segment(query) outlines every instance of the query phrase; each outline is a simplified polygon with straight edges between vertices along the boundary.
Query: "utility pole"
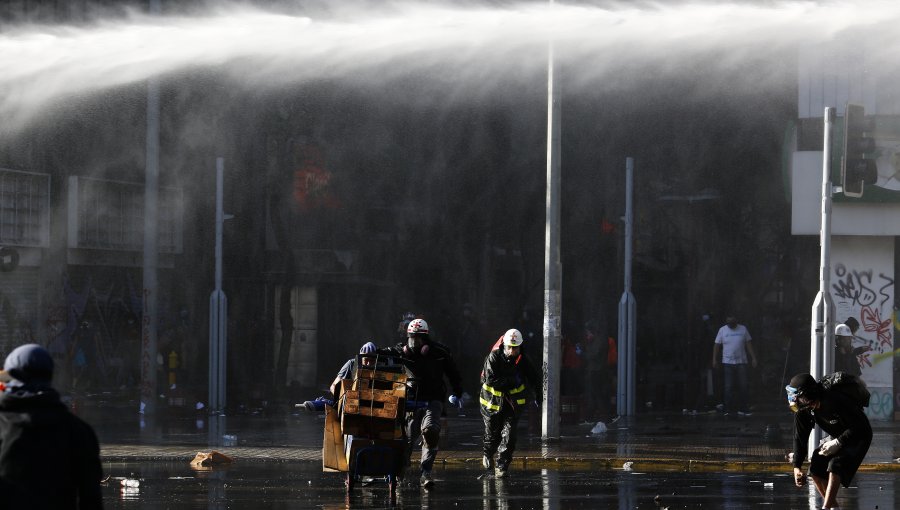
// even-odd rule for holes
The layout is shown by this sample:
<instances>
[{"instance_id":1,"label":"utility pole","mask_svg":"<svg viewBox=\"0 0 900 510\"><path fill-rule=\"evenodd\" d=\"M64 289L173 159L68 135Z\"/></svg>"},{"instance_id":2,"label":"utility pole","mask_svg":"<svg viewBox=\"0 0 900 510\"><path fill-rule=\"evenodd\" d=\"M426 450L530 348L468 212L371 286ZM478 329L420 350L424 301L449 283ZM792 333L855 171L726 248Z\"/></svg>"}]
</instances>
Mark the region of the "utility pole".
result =
<instances>
[{"instance_id":1,"label":"utility pole","mask_svg":"<svg viewBox=\"0 0 900 510\"><path fill-rule=\"evenodd\" d=\"M559 438L560 405L559 400L560 368L561 274L560 251L560 126L560 93L555 83L554 47L551 40L549 47L548 66L548 85L547 176L546 203L544 316L543 329L544 342L543 351L543 391L542 420L542 439Z\"/></svg>"},{"instance_id":2,"label":"utility pole","mask_svg":"<svg viewBox=\"0 0 900 510\"><path fill-rule=\"evenodd\" d=\"M832 158L832 140L835 111L834 107L826 107L824 111L824 131L820 242L820 260L819 289L812 308L810 363L810 374L817 380L833 370L834 347L833 342L833 328L834 304L830 292L831 213L833 188L831 180ZM818 444L822 434L820 429L816 427L810 437L808 450L810 457Z\"/></svg>"},{"instance_id":3,"label":"utility pole","mask_svg":"<svg viewBox=\"0 0 900 510\"><path fill-rule=\"evenodd\" d=\"M634 160L629 156L626 160L626 199L624 257L624 291L619 303L618 330L618 340L619 344L618 353L617 414L621 416L634 416L636 395L635 390L636 350L636 301L631 291L632 277L633 217L633 184Z\"/></svg>"}]
</instances>

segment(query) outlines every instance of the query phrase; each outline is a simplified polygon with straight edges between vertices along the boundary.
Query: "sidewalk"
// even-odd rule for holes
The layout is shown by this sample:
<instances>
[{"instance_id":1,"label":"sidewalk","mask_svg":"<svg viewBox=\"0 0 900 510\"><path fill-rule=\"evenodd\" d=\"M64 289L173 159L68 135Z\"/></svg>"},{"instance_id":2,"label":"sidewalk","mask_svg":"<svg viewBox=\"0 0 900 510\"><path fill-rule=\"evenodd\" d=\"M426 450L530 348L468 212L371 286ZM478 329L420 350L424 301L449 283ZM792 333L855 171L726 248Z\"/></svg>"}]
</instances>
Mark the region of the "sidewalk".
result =
<instances>
[{"instance_id":1,"label":"sidewalk","mask_svg":"<svg viewBox=\"0 0 900 510\"><path fill-rule=\"evenodd\" d=\"M780 413L759 413L746 417L705 414L693 415L654 413L619 419L609 424L606 433L590 434L595 423L562 426L559 439L541 441L540 430L528 431L527 418L521 421L519 440L513 467L520 469L630 469L637 471L781 472L791 470L786 458L792 443L792 416L787 411ZM82 414L96 429L101 442L101 455L104 461L175 460L189 461L199 451L217 450L241 461L287 461L320 462L324 420L322 416L304 411L278 416L247 415L220 418L210 426L210 418L202 415L160 417L156 420L143 419L132 410L93 412L85 410ZM446 434L437 459L444 468L465 467L480 469L482 422L476 409L466 409L466 416L457 416L453 410L446 423ZM873 422L874 440L861 470L900 472L900 440L896 439L900 425L892 422Z\"/></svg>"}]
</instances>

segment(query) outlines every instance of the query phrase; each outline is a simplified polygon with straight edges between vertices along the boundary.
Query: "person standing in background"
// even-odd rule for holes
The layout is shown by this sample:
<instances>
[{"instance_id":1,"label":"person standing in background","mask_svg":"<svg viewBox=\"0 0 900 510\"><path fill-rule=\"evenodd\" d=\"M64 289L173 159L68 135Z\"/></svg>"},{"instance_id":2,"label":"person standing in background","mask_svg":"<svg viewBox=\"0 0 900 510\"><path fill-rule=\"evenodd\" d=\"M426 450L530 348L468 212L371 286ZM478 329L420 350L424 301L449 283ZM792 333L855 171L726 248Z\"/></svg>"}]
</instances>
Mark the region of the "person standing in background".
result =
<instances>
[{"instance_id":1,"label":"person standing in background","mask_svg":"<svg viewBox=\"0 0 900 510\"><path fill-rule=\"evenodd\" d=\"M852 345L853 334L850 327L845 324L838 324L835 330L835 345L834 372L843 372L858 376L861 376L861 368L857 356L872 349L867 346L862 346L854 348Z\"/></svg>"},{"instance_id":2,"label":"person standing in background","mask_svg":"<svg viewBox=\"0 0 900 510\"><path fill-rule=\"evenodd\" d=\"M721 362L723 370L725 415L736 411L739 416L750 416L748 397L749 391L748 358L754 369L757 365L757 358L752 343L752 339L746 327L738 323L734 315L726 318L726 324L720 328L715 339L712 360L712 365L715 370Z\"/></svg>"}]
</instances>

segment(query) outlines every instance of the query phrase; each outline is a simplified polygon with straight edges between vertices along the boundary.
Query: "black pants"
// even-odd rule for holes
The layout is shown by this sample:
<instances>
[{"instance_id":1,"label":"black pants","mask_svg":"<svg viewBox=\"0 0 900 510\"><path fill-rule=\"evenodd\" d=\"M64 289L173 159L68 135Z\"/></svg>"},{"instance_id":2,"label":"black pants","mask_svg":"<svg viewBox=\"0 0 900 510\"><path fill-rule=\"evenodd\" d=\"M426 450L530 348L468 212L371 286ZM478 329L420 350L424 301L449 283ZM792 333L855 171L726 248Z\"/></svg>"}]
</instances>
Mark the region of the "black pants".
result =
<instances>
[{"instance_id":1,"label":"black pants","mask_svg":"<svg viewBox=\"0 0 900 510\"><path fill-rule=\"evenodd\" d=\"M503 469L507 468L511 461L516 444L518 423L521 412L514 409L507 403L505 403L499 412L489 415L482 409L482 415L485 427L483 442L483 454L490 458L498 452L497 466Z\"/></svg>"}]
</instances>

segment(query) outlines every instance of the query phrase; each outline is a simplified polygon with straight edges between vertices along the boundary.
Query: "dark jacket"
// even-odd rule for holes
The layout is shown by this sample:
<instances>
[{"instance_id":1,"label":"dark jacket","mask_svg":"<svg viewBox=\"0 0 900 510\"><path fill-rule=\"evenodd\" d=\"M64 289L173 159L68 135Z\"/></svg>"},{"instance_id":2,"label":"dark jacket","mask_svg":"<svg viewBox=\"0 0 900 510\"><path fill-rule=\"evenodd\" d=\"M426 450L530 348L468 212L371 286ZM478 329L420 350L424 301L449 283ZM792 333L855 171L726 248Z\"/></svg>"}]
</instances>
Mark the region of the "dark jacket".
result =
<instances>
[{"instance_id":1,"label":"dark jacket","mask_svg":"<svg viewBox=\"0 0 900 510\"><path fill-rule=\"evenodd\" d=\"M795 414L793 445L794 456L793 463L794 467L801 467L808 454L808 438L816 423L827 434L834 438L838 438L843 446L865 445L866 449L871 442L873 434L870 423L862 408L847 396L837 391L824 390L819 400L820 404L819 408L814 410L808 409L801 410Z\"/></svg>"},{"instance_id":2,"label":"dark jacket","mask_svg":"<svg viewBox=\"0 0 900 510\"><path fill-rule=\"evenodd\" d=\"M845 350L839 346L835 346L834 368L834 372L843 372L858 376L861 376L861 369L858 361L857 356L867 351L866 347L851 347Z\"/></svg>"},{"instance_id":3,"label":"dark jacket","mask_svg":"<svg viewBox=\"0 0 900 510\"><path fill-rule=\"evenodd\" d=\"M418 401L443 400L447 394L444 376L448 379L454 395L461 396L463 391L459 372L452 355L447 347L439 343L431 341L426 341L422 346L428 348L416 350L406 349L407 343L399 343L392 347L379 349L375 352L401 357L409 379L407 398Z\"/></svg>"},{"instance_id":4,"label":"dark jacket","mask_svg":"<svg viewBox=\"0 0 900 510\"><path fill-rule=\"evenodd\" d=\"M30 390L21 389L0 394L0 499L2 508L54 509L102 509L100 483L102 476L98 440L92 428L73 414L61 403L58 393L53 389Z\"/></svg>"},{"instance_id":5,"label":"dark jacket","mask_svg":"<svg viewBox=\"0 0 900 510\"><path fill-rule=\"evenodd\" d=\"M511 359L506 357L501 348L490 352L486 358L481 378L482 386L480 394L480 400L482 412L492 414L500 411L504 405L510 405L517 410L521 410L528 400L540 391L541 385L541 380L537 371L527 355L523 354ZM529 390L534 395L529 395Z\"/></svg>"}]
</instances>

